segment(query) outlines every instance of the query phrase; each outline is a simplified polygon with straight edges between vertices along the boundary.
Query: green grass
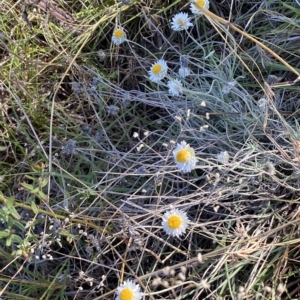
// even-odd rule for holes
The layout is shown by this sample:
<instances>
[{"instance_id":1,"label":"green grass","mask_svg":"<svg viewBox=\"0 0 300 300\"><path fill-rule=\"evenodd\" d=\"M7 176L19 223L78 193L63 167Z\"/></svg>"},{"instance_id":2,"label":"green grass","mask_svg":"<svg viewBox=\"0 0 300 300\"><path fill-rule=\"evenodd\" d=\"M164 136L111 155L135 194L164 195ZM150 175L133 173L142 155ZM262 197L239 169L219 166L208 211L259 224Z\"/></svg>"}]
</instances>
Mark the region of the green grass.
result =
<instances>
[{"instance_id":1,"label":"green grass","mask_svg":"<svg viewBox=\"0 0 300 300\"><path fill-rule=\"evenodd\" d=\"M300 6L293 1L211 1L210 11L233 24L226 23L211 16L192 17L193 27L186 31L174 32L170 26L173 15L181 11L190 13L189 4L178 1L132 1L127 5L111 1L52 1L68 16L72 16L78 22L66 26L58 17L34 5L26 8L31 27L22 19L23 1L0 0L3 13L0 22L0 154L1 158L0 181L0 298L5 299L115 299L117 287L128 278L137 282L148 299L299 299L299 293L299 168L300 142L299 123L299 83L294 83L300 71L298 39ZM191 222L181 238L169 237L162 228L162 216L172 207L185 211ZM178 171L172 153L177 144L184 140L193 147L199 160L195 170L186 174ZM184 93L173 98L168 91L167 81L177 77L181 55L187 55L192 74L182 80ZM149 81L148 72L152 64L161 57L168 62L168 77L158 84ZM118 24L125 28L128 40L117 47L111 41L113 30ZM218 154L226 151L229 156L228 162L218 160ZM258 42L268 47L263 49Z\"/></svg>"}]
</instances>

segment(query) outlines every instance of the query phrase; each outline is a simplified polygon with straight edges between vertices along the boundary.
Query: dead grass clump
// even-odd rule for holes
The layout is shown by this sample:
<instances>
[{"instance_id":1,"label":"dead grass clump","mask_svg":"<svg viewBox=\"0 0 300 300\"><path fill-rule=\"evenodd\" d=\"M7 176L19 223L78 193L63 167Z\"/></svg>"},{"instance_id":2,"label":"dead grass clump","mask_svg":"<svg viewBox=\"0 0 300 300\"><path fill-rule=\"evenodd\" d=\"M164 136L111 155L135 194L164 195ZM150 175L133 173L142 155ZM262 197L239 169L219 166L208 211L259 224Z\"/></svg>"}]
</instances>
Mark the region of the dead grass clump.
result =
<instances>
[{"instance_id":1,"label":"dead grass clump","mask_svg":"<svg viewBox=\"0 0 300 300\"><path fill-rule=\"evenodd\" d=\"M298 243L299 237L299 136L297 83L299 79L296 41L298 8L295 3L259 1L229 1L220 4L212 0L208 11L200 9L198 16L192 15L188 4L146 1L87 3L82 1L53 3L48 8L43 1L29 5L22 20L23 5L2 0L0 4L5 12L0 24L1 133L0 214L1 271L0 296L9 299L116 299L126 287L137 295L135 299L293 299L299 297ZM170 23L178 12L188 12L192 25L185 30L172 30ZM125 30L121 40L111 39L116 28Z\"/></svg>"}]
</instances>

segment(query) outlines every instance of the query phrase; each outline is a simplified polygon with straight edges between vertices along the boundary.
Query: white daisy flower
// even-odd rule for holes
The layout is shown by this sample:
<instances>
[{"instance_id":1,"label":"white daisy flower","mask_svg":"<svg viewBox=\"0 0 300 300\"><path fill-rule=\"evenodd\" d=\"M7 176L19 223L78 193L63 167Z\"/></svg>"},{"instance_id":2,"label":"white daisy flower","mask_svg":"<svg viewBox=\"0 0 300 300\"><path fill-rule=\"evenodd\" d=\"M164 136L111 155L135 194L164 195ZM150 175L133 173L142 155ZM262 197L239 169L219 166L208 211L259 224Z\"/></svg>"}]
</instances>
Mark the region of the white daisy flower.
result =
<instances>
[{"instance_id":1,"label":"white daisy flower","mask_svg":"<svg viewBox=\"0 0 300 300\"><path fill-rule=\"evenodd\" d=\"M174 96L179 96L183 91L183 89L181 81L177 79L169 81L168 82L167 84L169 88L169 93Z\"/></svg>"},{"instance_id":2,"label":"white daisy flower","mask_svg":"<svg viewBox=\"0 0 300 300\"><path fill-rule=\"evenodd\" d=\"M173 209L171 210L166 212L163 217L162 224L163 228L167 234L176 237L178 237L183 234L186 230L188 225L189 220L185 212L182 211L177 209Z\"/></svg>"},{"instance_id":3,"label":"white daisy flower","mask_svg":"<svg viewBox=\"0 0 300 300\"><path fill-rule=\"evenodd\" d=\"M173 152L174 157L176 164L180 171L184 173L189 172L194 169L198 160L195 156L195 153L193 148L191 148L189 144L188 144L184 141L183 141L179 144L178 142L177 146Z\"/></svg>"},{"instance_id":4,"label":"white daisy flower","mask_svg":"<svg viewBox=\"0 0 300 300\"><path fill-rule=\"evenodd\" d=\"M194 26L193 25L190 21L190 18L187 13L182 13L182 12L177 14L172 18L171 27L174 31L176 31L187 30L190 26Z\"/></svg>"},{"instance_id":5,"label":"white daisy flower","mask_svg":"<svg viewBox=\"0 0 300 300\"><path fill-rule=\"evenodd\" d=\"M117 45L119 45L125 41L126 39L126 34L123 28L122 27L118 27L118 28L114 30L112 37L112 42Z\"/></svg>"},{"instance_id":6,"label":"white daisy flower","mask_svg":"<svg viewBox=\"0 0 300 300\"><path fill-rule=\"evenodd\" d=\"M191 73L191 69L187 67L180 67L178 71L178 73L180 77L184 78L190 75Z\"/></svg>"},{"instance_id":7,"label":"white daisy flower","mask_svg":"<svg viewBox=\"0 0 300 300\"><path fill-rule=\"evenodd\" d=\"M139 285L134 283L135 282L131 280L127 280L117 288L117 296L115 300L139 300L142 298L143 294L144 293L140 292L140 287Z\"/></svg>"},{"instance_id":8,"label":"white daisy flower","mask_svg":"<svg viewBox=\"0 0 300 300\"><path fill-rule=\"evenodd\" d=\"M194 0L193 3L192 3L190 8L192 13L197 15L201 15L203 14L201 10L197 7L203 7L208 10L209 8L209 0Z\"/></svg>"},{"instance_id":9,"label":"white daisy flower","mask_svg":"<svg viewBox=\"0 0 300 300\"><path fill-rule=\"evenodd\" d=\"M156 83L163 79L167 74L168 68L167 64L166 64L165 60L161 59L154 63L151 68L148 72L150 76L149 78L152 82L156 82Z\"/></svg>"}]
</instances>

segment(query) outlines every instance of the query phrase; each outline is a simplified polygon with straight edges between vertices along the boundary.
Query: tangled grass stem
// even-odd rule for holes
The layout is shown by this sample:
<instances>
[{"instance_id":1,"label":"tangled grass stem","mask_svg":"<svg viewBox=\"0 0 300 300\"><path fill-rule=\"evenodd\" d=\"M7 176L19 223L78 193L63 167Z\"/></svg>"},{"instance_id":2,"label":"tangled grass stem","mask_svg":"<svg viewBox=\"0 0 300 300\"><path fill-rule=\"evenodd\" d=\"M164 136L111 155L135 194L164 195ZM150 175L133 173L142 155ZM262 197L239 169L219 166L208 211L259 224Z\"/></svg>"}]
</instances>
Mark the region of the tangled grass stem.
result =
<instances>
[{"instance_id":1,"label":"tangled grass stem","mask_svg":"<svg viewBox=\"0 0 300 300\"><path fill-rule=\"evenodd\" d=\"M54 218L64 220L67 216L70 220L70 222L83 225L87 227L94 228L97 232L101 233L106 232L104 231L106 230L102 229L92 222L83 219L73 218L72 218L66 215L59 214L49 211L39 208L37 208L37 212ZM30 211L32 210L31 206L17 201L14 201L14 205L15 207L19 207L26 210ZM0 194L0 202L1 202L5 204L7 200L6 199L5 197Z\"/></svg>"},{"instance_id":2,"label":"tangled grass stem","mask_svg":"<svg viewBox=\"0 0 300 300\"><path fill-rule=\"evenodd\" d=\"M194 3L200 11L201 10L208 17L216 21L220 22L220 23L229 27L252 41L273 56L285 66L292 72L296 75L297 75L297 77L293 82L293 84L297 83L300 79L300 73L282 58L273 51L268 47L256 39L252 36L235 26L234 24L220 17L208 10L191 1L191 3Z\"/></svg>"}]
</instances>

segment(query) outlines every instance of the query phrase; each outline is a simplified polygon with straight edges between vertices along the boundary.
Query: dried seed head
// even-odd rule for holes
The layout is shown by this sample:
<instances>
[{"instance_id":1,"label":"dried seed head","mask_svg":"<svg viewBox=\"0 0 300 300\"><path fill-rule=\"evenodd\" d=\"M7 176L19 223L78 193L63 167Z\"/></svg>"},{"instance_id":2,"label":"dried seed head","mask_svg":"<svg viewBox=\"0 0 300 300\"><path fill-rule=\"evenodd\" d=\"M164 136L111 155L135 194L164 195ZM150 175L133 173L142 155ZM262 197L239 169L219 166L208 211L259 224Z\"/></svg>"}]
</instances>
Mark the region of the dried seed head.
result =
<instances>
[{"instance_id":1,"label":"dried seed head","mask_svg":"<svg viewBox=\"0 0 300 300\"><path fill-rule=\"evenodd\" d=\"M163 268L163 274L166 276L168 276L170 273L171 268L169 266L165 266L167 267Z\"/></svg>"},{"instance_id":2,"label":"dried seed head","mask_svg":"<svg viewBox=\"0 0 300 300\"><path fill-rule=\"evenodd\" d=\"M199 262L199 263L203 263L203 257L201 253L198 253L197 258Z\"/></svg>"},{"instance_id":3,"label":"dried seed head","mask_svg":"<svg viewBox=\"0 0 300 300\"><path fill-rule=\"evenodd\" d=\"M180 56L180 66L183 67L188 67L189 63L189 56L187 55L184 55Z\"/></svg>"},{"instance_id":4,"label":"dried seed head","mask_svg":"<svg viewBox=\"0 0 300 300\"><path fill-rule=\"evenodd\" d=\"M180 281L185 281L186 279L185 275L184 274L180 272L178 275L178 279L182 280Z\"/></svg>"},{"instance_id":5,"label":"dried seed head","mask_svg":"<svg viewBox=\"0 0 300 300\"><path fill-rule=\"evenodd\" d=\"M267 162L265 165L265 171L271 175L275 175L276 171L274 166L271 162Z\"/></svg>"},{"instance_id":6,"label":"dried seed head","mask_svg":"<svg viewBox=\"0 0 300 300\"><path fill-rule=\"evenodd\" d=\"M163 280L161 283L161 285L165 287L166 288L168 288L170 285L168 281L167 280Z\"/></svg>"},{"instance_id":7,"label":"dried seed head","mask_svg":"<svg viewBox=\"0 0 300 300\"><path fill-rule=\"evenodd\" d=\"M97 50L97 55L100 62L103 62L104 61L106 56L105 52L101 49L98 51Z\"/></svg>"},{"instance_id":8,"label":"dried seed head","mask_svg":"<svg viewBox=\"0 0 300 300\"><path fill-rule=\"evenodd\" d=\"M209 289L210 287L210 285L206 280L202 279L201 282L200 282L204 289Z\"/></svg>"},{"instance_id":9,"label":"dried seed head","mask_svg":"<svg viewBox=\"0 0 300 300\"><path fill-rule=\"evenodd\" d=\"M161 285L162 279L160 277L156 277L158 278L153 279L152 284L152 286L156 287L157 286Z\"/></svg>"},{"instance_id":10,"label":"dried seed head","mask_svg":"<svg viewBox=\"0 0 300 300\"><path fill-rule=\"evenodd\" d=\"M272 288L268 286L265 286L264 289L267 293L271 293L272 292Z\"/></svg>"},{"instance_id":11,"label":"dried seed head","mask_svg":"<svg viewBox=\"0 0 300 300\"><path fill-rule=\"evenodd\" d=\"M222 93L226 95L227 94L233 89L236 84L236 81L231 81L233 82L229 82L225 83L222 89Z\"/></svg>"},{"instance_id":12,"label":"dried seed head","mask_svg":"<svg viewBox=\"0 0 300 300\"><path fill-rule=\"evenodd\" d=\"M120 108L115 105L108 105L106 111L107 109L107 114L109 115L116 116L118 115Z\"/></svg>"},{"instance_id":13,"label":"dried seed head","mask_svg":"<svg viewBox=\"0 0 300 300\"><path fill-rule=\"evenodd\" d=\"M71 155L76 153L76 141L72 139L70 139L70 141L69 139L67 143L63 148L63 149L62 153L67 155Z\"/></svg>"},{"instance_id":14,"label":"dried seed head","mask_svg":"<svg viewBox=\"0 0 300 300\"><path fill-rule=\"evenodd\" d=\"M224 152L220 152L217 156L217 159L220 163L225 164L227 164L229 160L229 155L227 151L222 151Z\"/></svg>"},{"instance_id":15,"label":"dried seed head","mask_svg":"<svg viewBox=\"0 0 300 300\"><path fill-rule=\"evenodd\" d=\"M276 291L280 294L282 294L285 290L285 285L284 285L281 283L280 283L277 288Z\"/></svg>"},{"instance_id":16,"label":"dried seed head","mask_svg":"<svg viewBox=\"0 0 300 300\"><path fill-rule=\"evenodd\" d=\"M268 106L269 102L267 99L263 98L261 98L260 100L259 98L257 105L258 103L258 106L261 110L262 111L264 112L266 107Z\"/></svg>"}]
</instances>

